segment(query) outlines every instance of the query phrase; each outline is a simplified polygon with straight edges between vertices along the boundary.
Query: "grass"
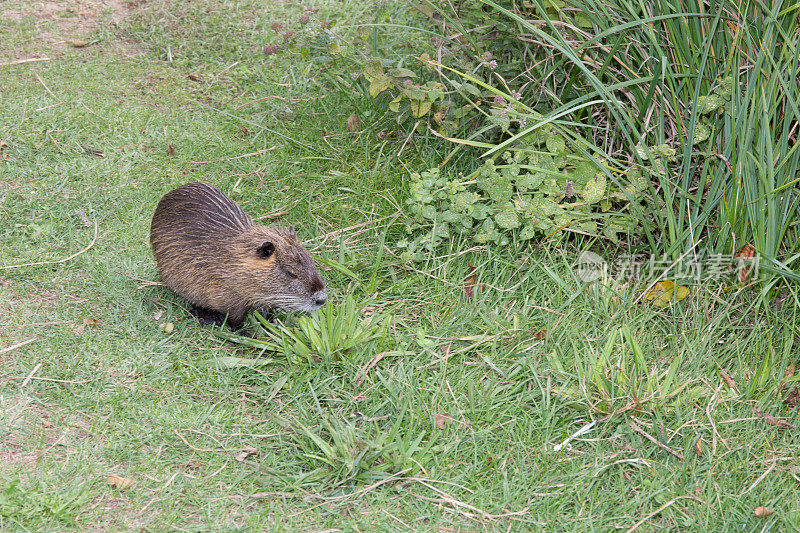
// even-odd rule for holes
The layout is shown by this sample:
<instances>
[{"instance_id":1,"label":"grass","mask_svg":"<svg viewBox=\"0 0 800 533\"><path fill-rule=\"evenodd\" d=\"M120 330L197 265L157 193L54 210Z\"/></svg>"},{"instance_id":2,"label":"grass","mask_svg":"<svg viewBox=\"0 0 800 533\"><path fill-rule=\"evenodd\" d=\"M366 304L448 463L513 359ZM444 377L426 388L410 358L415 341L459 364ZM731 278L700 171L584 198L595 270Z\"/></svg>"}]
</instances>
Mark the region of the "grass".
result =
<instances>
[{"instance_id":1,"label":"grass","mask_svg":"<svg viewBox=\"0 0 800 533\"><path fill-rule=\"evenodd\" d=\"M23 2L5 2L0 31L1 114L0 217L0 530L240 531L259 530L614 530L788 530L800 527L800 496L797 429L800 416L791 400L798 345L797 312L790 293L779 308L754 308L750 291L719 295L713 287L693 286L690 298L664 311L640 304L633 286L610 290L580 283L571 270L577 250L539 245L521 251L486 249L459 255L459 242L444 256L410 267L380 246L401 233L405 171L434 165L437 147L410 142L399 159L400 140L382 140L370 127L386 111L372 99L326 84L313 60L259 51L277 39L269 25L300 16L295 3L236 2L233 10L215 2L153 2L134 5L91 3L92 13L36 11ZM293 225L320 262L333 296L327 314L338 331L364 341L345 351L330 338L323 358L289 345L249 363L260 351L223 340L183 312L183 302L159 286L148 244L149 217L162 193L189 180L206 180L223 188L253 216ZM339 19L339 26L412 16L394 2L319 3L318 19ZM95 221L99 232L92 247L68 262L7 268L68 257L92 243ZM367 131L350 133L345 122L356 109ZM553 449L592 420L596 425L560 451ZM134 481L126 491L108 485L110 474ZM475 273L475 295L466 299L464 279ZM386 323L372 334L359 337L359 327ZM758 505L773 511L766 519L753 516ZM15 60L44 56L50 60L7 65ZM75 48L62 41L81 38L91 45Z\"/></svg>"}]
</instances>

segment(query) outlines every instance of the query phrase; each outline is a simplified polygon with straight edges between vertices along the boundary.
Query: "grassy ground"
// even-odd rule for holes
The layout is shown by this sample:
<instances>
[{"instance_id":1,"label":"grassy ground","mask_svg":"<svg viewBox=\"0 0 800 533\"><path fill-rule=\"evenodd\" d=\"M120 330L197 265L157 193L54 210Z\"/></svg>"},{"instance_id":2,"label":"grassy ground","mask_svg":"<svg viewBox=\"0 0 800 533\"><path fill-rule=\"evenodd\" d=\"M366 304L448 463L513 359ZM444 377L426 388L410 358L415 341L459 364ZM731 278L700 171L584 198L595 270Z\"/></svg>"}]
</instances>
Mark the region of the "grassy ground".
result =
<instances>
[{"instance_id":1,"label":"grassy ground","mask_svg":"<svg viewBox=\"0 0 800 533\"><path fill-rule=\"evenodd\" d=\"M0 458L0 530L223 531L254 530L546 530L757 531L800 529L800 473L797 399L787 381L798 361L797 311L787 298L781 308L754 310L747 293L721 294L699 286L675 309L659 312L636 302L637 293L625 289L616 294L580 284L572 273L573 251L542 244L517 255L500 249L450 254L410 269L393 258L390 243L399 235L405 171L435 165L438 146L412 142L398 158L401 142L377 133L382 108L365 96L326 84L313 61L284 53L265 56L261 47L280 41L269 25L298 18L302 8L294 2L24 2L13 0L0 6ZM301 357L292 349L242 365L260 352L224 341L186 315L182 301L159 286L148 244L149 219L162 193L192 179L212 182L230 194L253 216L293 225L324 266L332 298L326 316L350 318L344 333L352 333L362 318L382 326L350 350ZM403 2L311 2L319 19L338 18L341 25L407 18ZM555 446L591 421L597 425L557 452ZM463 282L474 264L477 292L468 300ZM355 111L366 128L351 133L345 121ZM111 474L134 481L125 491L109 485ZM346 295L362 310L355 323L345 310ZM753 515L759 505L772 511L766 518Z\"/></svg>"}]
</instances>

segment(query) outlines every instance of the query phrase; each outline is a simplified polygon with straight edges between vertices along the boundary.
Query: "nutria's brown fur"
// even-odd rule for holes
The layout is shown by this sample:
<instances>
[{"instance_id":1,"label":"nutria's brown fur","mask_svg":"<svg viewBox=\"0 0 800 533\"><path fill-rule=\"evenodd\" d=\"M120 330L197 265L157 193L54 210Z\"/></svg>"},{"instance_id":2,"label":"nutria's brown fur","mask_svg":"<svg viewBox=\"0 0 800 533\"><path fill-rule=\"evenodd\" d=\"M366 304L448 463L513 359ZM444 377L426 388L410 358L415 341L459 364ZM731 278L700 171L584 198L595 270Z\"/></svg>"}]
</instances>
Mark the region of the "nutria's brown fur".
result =
<instances>
[{"instance_id":1,"label":"nutria's brown fur","mask_svg":"<svg viewBox=\"0 0 800 533\"><path fill-rule=\"evenodd\" d=\"M327 298L323 282L310 256L297 239L292 229L259 226L235 203L216 187L203 183L189 183L169 192L160 201L152 218L150 240L160 276L170 289L190 302L195 308L193 312L203 321L219 321L227 316L227 322L234 329L241 329L245 313L255 309L269 310L276 308L294 311L312 311L324 305Z\"/></svg>"}]
</instances>

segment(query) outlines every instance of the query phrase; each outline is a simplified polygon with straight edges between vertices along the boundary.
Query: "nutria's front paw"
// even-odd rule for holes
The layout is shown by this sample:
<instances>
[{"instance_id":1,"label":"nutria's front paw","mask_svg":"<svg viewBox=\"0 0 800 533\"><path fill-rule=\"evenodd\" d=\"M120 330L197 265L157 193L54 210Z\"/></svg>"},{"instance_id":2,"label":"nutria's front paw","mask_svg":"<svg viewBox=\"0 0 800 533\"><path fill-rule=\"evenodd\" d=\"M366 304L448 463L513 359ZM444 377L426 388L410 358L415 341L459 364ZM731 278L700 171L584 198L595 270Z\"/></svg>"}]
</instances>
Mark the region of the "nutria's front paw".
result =
<instances>
[{"instance_id":1,"label":"nutria's front paw","mask_svg":"<svg viewBox=\"0 0 800 533\"><path fill-rule=\"evenodd\" d=\"M197 318L200 323L205 326L216 325L221 326L225 323L224 316L220 313L211 309L195 306L191 306L190 313Z\"/></svg>"},{"instance_id":2,"label":"nutria's front paw","mask_svg":"<svg viewBox=\"0 0 800 533\"><path fill-rule=\"evenodd\" d=\"M233 330L234 333L240 336L250 338L255 338L255 334L247 328L244 326L241 327Z\"/></svg>"},{"instance_id":3,"label":"nutria's front paw","mask_svg":"<svg viewBox=\"0 0 800 533\"><path fill-rule=\"evenodd\" d=\"M272 308L260 308L255 310L266 320L271 323L275 323L275 316L274 312Z\"/></svg>"}]
</instances>

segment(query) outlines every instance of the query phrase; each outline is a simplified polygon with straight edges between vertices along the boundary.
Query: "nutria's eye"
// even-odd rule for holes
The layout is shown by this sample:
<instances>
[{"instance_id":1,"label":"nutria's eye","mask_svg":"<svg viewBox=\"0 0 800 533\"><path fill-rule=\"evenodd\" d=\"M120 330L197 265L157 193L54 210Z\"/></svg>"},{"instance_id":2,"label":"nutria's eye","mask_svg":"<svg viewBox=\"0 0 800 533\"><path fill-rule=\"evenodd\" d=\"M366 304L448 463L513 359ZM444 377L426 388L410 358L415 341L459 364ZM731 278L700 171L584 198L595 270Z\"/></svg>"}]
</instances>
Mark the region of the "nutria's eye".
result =
<instances>
[{"instance_id":1,"label":"nutria's eye","mask_svg":"<svg viewBox=\"0 0 800 533\"><path fill-rule=\"evenodd\" d=\"M287 270L285 272L290 279L297 279L297 274L291 271Z\"/></svg>"},{"instance_id":2,"label":"nutria's eye","mask_svg":"<svg viewBox=\"0 0 800 533\"><path fill-rule=\"evenodd\" d=\"M266 241L257 249L257 253L260 258L264 259L268 259L273 254L275 250L275 246L272 242Z\"/></svg>"}]
</instances>

